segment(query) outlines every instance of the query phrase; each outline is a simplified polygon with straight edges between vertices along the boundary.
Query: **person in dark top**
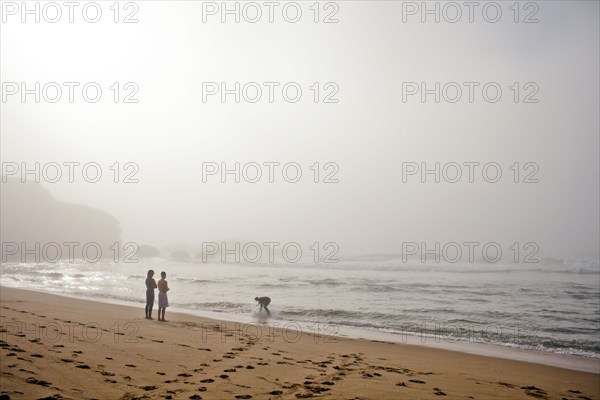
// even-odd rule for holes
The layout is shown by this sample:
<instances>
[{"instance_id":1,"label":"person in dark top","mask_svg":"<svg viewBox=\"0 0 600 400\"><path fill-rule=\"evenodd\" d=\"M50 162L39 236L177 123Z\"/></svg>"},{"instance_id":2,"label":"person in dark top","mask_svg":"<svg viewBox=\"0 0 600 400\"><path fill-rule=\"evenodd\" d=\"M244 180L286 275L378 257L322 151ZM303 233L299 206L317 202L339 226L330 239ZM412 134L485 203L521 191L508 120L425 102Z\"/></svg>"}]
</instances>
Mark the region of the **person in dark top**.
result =
<instances>
[{"instance_id":1,"label":"person in dark top","mask_svg":"<svg viewBox=\"0 0 600 400\"><path fill-rule=\"evenodd\" d=\"M157 288L157 282L153 279L154 271L152 270L148 270L147 275L146 282L145 280L147 290L146 291L146 301L145 312L146 314L145 319L153 319L151 315L155 297L154 289Z\"/></svg>"},{"instance_id":2,"label":"person in dark top","mask_svg":"<svg viewBox=\"0 0 600 400\"><path fill-rule=\"evenodd\" d=\"M255 297L255 301L257 301L260 306L259 312L261 312L263 308L264 306L264 308L269 315L270 315L270 312L268 308L266 307L270 304L271 300L269 297Z\"/></svg>"}]
</instances>

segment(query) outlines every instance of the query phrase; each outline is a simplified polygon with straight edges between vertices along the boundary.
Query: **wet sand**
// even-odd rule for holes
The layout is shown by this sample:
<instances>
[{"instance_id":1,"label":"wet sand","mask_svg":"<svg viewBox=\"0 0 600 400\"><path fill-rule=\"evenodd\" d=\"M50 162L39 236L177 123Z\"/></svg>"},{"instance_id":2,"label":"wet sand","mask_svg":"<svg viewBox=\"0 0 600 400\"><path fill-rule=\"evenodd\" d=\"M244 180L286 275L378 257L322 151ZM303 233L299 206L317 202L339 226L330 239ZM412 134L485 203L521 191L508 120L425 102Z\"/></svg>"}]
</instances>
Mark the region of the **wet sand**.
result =
<instances>
[{"instance_id":1,"label":"wet sand","mask_svg":"<svg viewBox=\"0 0 600 400\"><path fill-rule=\"evenodd\" d=\"M137 308L1 287L0 292L0 399L235 399L288 399L311 398L350 399L562 399L577 400L600 399L600 375L526 362L489 357L419 346L317 335L292 329L284 330L248 324L221 321L166 311L167 322L143 319L143 305Z\"/></svg>"}]
</instances>

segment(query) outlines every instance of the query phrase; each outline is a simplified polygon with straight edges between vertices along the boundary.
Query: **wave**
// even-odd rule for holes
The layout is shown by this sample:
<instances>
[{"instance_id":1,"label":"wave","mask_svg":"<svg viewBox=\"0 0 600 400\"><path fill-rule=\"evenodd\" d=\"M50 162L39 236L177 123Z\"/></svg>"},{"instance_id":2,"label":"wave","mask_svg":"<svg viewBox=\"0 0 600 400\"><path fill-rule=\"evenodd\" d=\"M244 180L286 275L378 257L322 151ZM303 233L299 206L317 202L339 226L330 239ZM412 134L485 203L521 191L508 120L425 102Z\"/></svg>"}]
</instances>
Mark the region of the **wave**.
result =
<instances>
[{"instance_id":1,"label":"wave","mask_svg":"<svg viewBox=\"0 0 600 400\"><path fill-rule=\"evenodd\" d=\"M222 301L224 302L198 302L180 303L172 302L173 305L185 309L218 312L246 313L247 313L252 311L253 307L246 303L242 303L228 302Z\"/></svg>"},{"instance_id":2,"label":"wave","mask_svg":"<svg viewBox=\"0 0 600 400\"><path fill-rule=\"evenodd\" d=\"M350 261L337 265L290 266L270 265L262 267L230 267L198 272L194 265L171 263L167 269L173 296L169 296L173 306L184 309L240 315L253 315L255 304L246 302L258 292L267 292L274 300L273 319L307 322L318 320L344 326L401 334L411 329L428 337L449 331L449 339L469 340L461 326L478 332L487 324L490 333L480 340L497 342L503 345L574 354L600 354L597 342L600 311L597 307L600 291L598 280L589 278L590 271L599 274L598 263L558 259L544 260L536 265L492 264L449 265L402 264L391 256L382 260ZM55 264L3 263L0 267L0 284L10 286L101 299L143 303L145 270L132 267L124 270L119 264ZM508 336L511 329L518 329L520 337ZM570 274L550 276L546 273ZM527 275L517 275L517 271Z\"/></svg>"}]
</instances>

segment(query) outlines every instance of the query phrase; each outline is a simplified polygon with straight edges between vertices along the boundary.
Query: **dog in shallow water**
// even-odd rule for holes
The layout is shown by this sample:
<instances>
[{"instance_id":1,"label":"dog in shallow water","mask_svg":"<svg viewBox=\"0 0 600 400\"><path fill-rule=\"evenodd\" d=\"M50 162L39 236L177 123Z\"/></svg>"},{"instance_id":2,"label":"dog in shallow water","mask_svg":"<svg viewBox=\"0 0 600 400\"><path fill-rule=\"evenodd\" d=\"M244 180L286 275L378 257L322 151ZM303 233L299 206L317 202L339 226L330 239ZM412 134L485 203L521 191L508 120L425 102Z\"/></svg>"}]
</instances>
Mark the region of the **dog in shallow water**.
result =
<instances>
[{"instance_id":1,"label":"dog in shallow water","mask_svg":"<svg viewBox=\"0 0 600 400\"><path fill-rule=\"evenodd\" d=\"M258 303L257 305L261 305L260 306L259 312L261 312L263 308L265 309L268 314L270 314L270 312L268 308L266 307L270 304L271 300L269 297L255 297L255 301L259 302Z\"/></svg>"}]
</instances>

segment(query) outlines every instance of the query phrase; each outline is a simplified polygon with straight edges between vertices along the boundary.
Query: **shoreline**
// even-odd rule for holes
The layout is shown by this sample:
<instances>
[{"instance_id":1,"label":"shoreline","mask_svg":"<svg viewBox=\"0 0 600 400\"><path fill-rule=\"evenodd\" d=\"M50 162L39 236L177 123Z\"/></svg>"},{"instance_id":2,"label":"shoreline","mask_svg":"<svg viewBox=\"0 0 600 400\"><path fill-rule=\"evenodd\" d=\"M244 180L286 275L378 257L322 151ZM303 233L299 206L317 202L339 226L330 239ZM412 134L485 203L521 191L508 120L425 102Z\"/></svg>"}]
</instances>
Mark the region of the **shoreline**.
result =
<instances>
[{"instance_id":1,"label":"shoreline","mask_svg":"<svg viewBox=\"0 0 600 400\"><path fill-rule=\"evenodd\" d=\"M209 319L213 321L234 324L251 324L275 328L288 326L292 330L310 333L325 329L324 336L333 335L342 338L385 342L452 351L468 354L527 362L584 372L600 374L600 358L521 348L494 343L461 341L451 342L436 339L433 335L422 337L416 334L388 332L380 330L342 325L335 325L340 330L333 334L331 328L320 326L311 326L306 322L279 320L271 322L259 319L253 316L169 307L169 312ZM136 308L143 308L143 300L138 303L106 297L81 296L69 294L18 288L10 288L10 289L44 293L68 298ZM0 286L0 289L10 287Z\"/></svg>"},{"instance_id":2,"label":"shoreline","mask_svg":"<svg viewBox=\"0 0 600 400\"><path fill-rule=\"evenodd\" d=\"M297 337L282 329L270 328L258 338L252 324L226 322L167 310L167 323L143 319L142 308L93 301L40 292L2 287L0 291L0 337L1 393L12 399L28 399L59 395L63 398L82 398L133 399L137 398L176 399L295 399L299 398L380 399L400 398L411 399L463 398L486 399L502 398L521 399L600 399L599 375L527 362L475 355L430 347L342 337L325 337L308 332Z\"/></svg>"}]
</instances>

